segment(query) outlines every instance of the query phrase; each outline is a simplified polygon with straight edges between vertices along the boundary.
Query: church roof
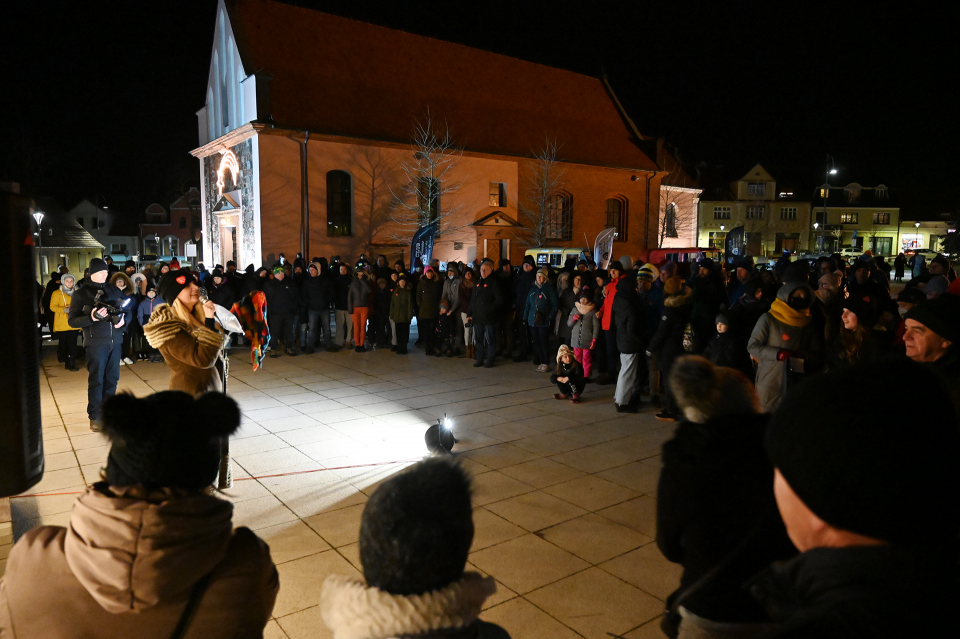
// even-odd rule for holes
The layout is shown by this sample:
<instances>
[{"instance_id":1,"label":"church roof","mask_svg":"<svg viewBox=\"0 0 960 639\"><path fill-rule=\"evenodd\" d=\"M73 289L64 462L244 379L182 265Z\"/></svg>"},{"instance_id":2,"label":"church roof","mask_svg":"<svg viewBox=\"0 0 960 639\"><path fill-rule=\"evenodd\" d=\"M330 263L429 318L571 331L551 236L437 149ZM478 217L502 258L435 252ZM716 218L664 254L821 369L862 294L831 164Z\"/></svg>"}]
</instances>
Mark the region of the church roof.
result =
<instances>
[{"instance_id":1,"label":"church roof","mask_svg":"<svg viewBox=\"0 0 960 639\"><path fill-rule=\"evenodd\" d=\"M321 133L409 144L415 122L429 114L440 122L447 121L456 142L471 152L528 157L541 148L548 135L561 145L559 155L563 161L641 170L658 170L655 161L640 148L644 145L603 80L469 47L267 0L226 0L231 24L245 71L271 77L269 113L258 113L258 120Z\"/></svg>"}]
</instances>

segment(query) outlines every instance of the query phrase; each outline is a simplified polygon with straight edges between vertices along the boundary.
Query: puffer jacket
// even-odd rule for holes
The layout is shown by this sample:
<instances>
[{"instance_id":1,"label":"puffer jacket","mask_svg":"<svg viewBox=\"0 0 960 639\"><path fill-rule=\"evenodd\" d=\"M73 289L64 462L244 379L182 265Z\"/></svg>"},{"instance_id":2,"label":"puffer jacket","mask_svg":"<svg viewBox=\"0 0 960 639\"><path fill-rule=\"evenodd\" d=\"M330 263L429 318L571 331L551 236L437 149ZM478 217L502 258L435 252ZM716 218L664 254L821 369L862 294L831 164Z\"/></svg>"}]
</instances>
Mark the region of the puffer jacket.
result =
<instances>
[{"instance_id":1,"label":"puffer jacket","mask_svg":"<svg viewBox=\"0 0 960 639\"><path fill-rule=\"evenodd\" d=\"M591 305L589 312L583 313L577 306L572 310L566 323L571 329L571 348L589 349L592 342L598 338L600 329L600 320L596 313L595 305Z\"/></svg>"},{"instance_id":2,"label":"puffer jacket","mask_svg":"<svg viewBox=\"0 0 960 639\"><path fill-rule=\"evenodd\" d=\"M354 277L351 282L348 290L347 301L347 310L350 314L354 313L355 308L364 308L370 306L371 298L371 287L366 277Z\"/></svg>"},{"instance_id":3,"label":"puffer jacket","mask_svg":"<svg viewBox=\"0 0 960 639\"><path fill-rule=\"evenodd\" d=\"M615 330L617 350L623 354L632 354L643 353L645 349L644 331L646 326L642 309L636 287L636 278L631 274L625 276L618 280L616 288L617 293L613 306L613 323Z\"/></svg>"},{"instance_id":4,"label":"puffer jacket","mask_svg":"<svg viewBox=\"0 0 960 639\"><path fill-rule=\"evenodd\" d=\"M266 295L268 307L268 313L281 314L291 314L295 313L298 307L299 297L299 292L294 281L290 278L285 276L282 281L276 278L268 281L264 284L263 291Z\"/></svg>"},{"instance_id":5,"label":"puffer jacket","mask_svg":"<svg viewBox=\"0 0 960 639\"><path fill-rule=\"evenodd\" d=\"M149 501L129 496L133 489L110 488L103 483L88 487L72 509L69 527L41 526L25 533L11 551L0 587L0 635L5 639L64 639L76 637L166 639L171 636L195 584L208 573L212 577L186 635L187 639L259 638L270 617L279 588L278 577L267 546L249 528L232 529L232 503L204 494L171 494Z\"/></svg>"},{"instance_id":6,"label":"puffer jacket","mask_svg":"<svg viewBox=\"0 0 960 639\"><path fill-rule=\"evenodd\" d=\"M426 320L439 319L439 307L442 291L442 285L436 278L432 279L425 276L421 278L416 290L416 301L419 312L418 317Z\"/></svg>"},{"instance_id":7,"label":"puffer jacket","mask_svg":"<svg viewBox=\"0 0 960 639\"><path fill-rule=\"evenodd\" d=\"M443 280L442 294L441 298L447 300L450 306L447 310L454 311L459 310L460 306L460 285L461 281L458 272L454 266L450 264L448 271L452 270L456 275L452 279L448 276Z\"/></svg>"},{"instance_id":8,"label":"puffer jacket","mask_svg":"<svg viewBox=\"0 0 960 639\"><path fill-rule=\"evenodd\" d=\"M411 322L413 315L413 291L408 287L402 287L398 286L392 293L389 312L389 319L397 323L407 323Z\"/></svg>"},{"instance_id":9,"label":"puffer jacket","mask_svg":"<svg viewBox=\"0 0 960 639\"><path fill-rule=\"evenodd\" d=\"M785 305L790 295L797 289L803 287L809 289L804 283L792 282L783 285L777 293L777 298L770 310L761 316L752 333L747 346L750 355L758 361L756 381L757 391L765 411L772 412L780 402L784 377L784 370L787 362L777 359L781 349L800 353L804 357L815 356L814 349L818 347L811 314L798 314L806 319L806 323L800 318L794 317L797 313Z\"/></svg>"},{"instance_id":10,"label":"puffer jacket","mask_svg":"<svg viewBox=\"0 0 960 639\"><path fill-rule=\"evenodd\" d=\"M158 297L151 298L145 297L143 301L139 305L137 311L137 318L140 325L144 327L148 324L154 309L160 305L164 304L163 300Z\"/></svg>"}]
</instances>

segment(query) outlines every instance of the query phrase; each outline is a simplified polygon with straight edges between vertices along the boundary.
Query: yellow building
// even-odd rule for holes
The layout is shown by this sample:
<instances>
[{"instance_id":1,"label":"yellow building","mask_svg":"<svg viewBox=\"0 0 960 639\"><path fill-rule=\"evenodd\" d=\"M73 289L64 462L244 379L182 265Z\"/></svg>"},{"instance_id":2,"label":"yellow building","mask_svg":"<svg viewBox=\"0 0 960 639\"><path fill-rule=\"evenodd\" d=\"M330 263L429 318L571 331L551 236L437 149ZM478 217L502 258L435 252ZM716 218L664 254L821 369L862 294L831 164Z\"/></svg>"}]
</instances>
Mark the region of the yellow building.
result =
<instances>
[{"instance_id":1,"label":"yellow building","mask_svg":"<svg viewBox=\"0 0 960 639\"><path fill-rule=\"evenodd\" d=\"M844 248L868 249L878 256L896 255L898 251L898 237L915 229L900 229L900 209L891 198L888 188L882 184L875 187L865 187L857 183L851 183L845 186L832 186L825 183L816 190L812 202L815 228L810 228L812 245L821 248L823 252L838 252Z\"/></svg>"},{"instance_id":2,"label":"yellow building","mask_svg":"<svg viewBox=\"0 0 960 639\"><path fill-rule=\"evenodd\" d=\"M727 232L743 225L747 246L747 253L756 256L780 254L784 250L811 249L809 232L811 203L790 188L782 187L778 190L777 180L761 165L757 164L738 180L713 189L705 189L701 195L698 207L698 247L723 248Z\"/></svg>"}]
</instances>

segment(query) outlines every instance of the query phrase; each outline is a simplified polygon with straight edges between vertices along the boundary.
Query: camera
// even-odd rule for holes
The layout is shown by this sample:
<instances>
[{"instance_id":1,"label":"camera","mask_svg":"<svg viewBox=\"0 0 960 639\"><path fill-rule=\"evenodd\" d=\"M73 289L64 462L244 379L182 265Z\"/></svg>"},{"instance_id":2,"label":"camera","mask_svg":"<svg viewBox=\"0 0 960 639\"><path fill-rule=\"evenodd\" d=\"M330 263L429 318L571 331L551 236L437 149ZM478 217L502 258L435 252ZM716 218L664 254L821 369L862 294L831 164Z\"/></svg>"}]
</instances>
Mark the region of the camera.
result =
<instances>
[{"instance_id":1,"label":"camera","mask_svg":"<svg viewBox=\"0 0 960 639\"><path fill-rule=\"evenodd\" d=\"M125 312L123 307L101 299L104 292L102 290L97 292L92 306L85 306L83 310L85 314L91 314L94 310L107 309L107 315L106 319L112 324L116 325ZM129 301L129 299L122 303L124 307Z\"/></svg>"}]
</instances>

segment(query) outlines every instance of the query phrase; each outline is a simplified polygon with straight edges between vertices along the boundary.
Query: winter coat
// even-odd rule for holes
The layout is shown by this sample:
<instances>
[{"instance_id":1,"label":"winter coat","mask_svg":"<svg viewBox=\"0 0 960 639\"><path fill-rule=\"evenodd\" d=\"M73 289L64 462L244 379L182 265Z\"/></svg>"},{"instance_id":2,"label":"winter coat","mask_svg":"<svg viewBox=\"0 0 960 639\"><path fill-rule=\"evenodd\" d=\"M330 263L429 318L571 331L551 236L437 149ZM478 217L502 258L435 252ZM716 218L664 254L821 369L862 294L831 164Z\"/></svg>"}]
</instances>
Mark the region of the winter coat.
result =
<instances>
[{"instance_id":1,"label":"winter coat","mask_svg":"<svg viewBox=\"0 0 960 639\"><path fill-rule=\"evenodd\" d=\"M471 299L473 294L474 286L466 286L462 279L460 285L458 292L458 306L461 313L466 313L469 317L470 311Z\"/></svg>"},{"instance_id":2,"label":"winter coat","mask_svg":"<svg viewBox=\"0 0 960 639\"><path fill-rule=\"evenodd\" d=\"M558 381L557 377L565 377L569 378L569 383L575 387L580 389L584 388L584 372L580 363L575 358L569 365L558 361L556 371L550 376L550 382L556 384Z\"/></svg>"},{"instance_id":3,"label":"winter coat","mask_svg":"<svg viewBox=\"0 0 960 639\"><path fill-rule=\"evenodd\" d=\"M354 278L352 273L338 275L334 281L334 305L336 310L343 311L348 311L348 300L350 287Z\"/></svg>"},{"instance_id":4,"label":"winter coat","mask_svg":"<svg viewBox=\"0 0 960 639\"><path fill-rule=\"evenodd\" d=\"M262 291L266 282L269 281L269 277L261 277L261 273L267 272L266 267L261 267L252 274L247 275L244 279L243 284L243 288L241 297L245 297L250 294L256 291Z\"/></svg>"},{"instance_id":5,"label":"winter coat","mask_svg":"<svg viewBox=\"0 0 960 639\"><path fill-rule=\"evenodd\" d=\"M691 296L689 292L677 295L669 296L665 299L663 313L661 317L657 332L647 347L648 351L658 356L658 370L664 373L669 372L676 358L684 354L683 343L683 334L692 312Z\"/></svg>"},{"instance_id":6,"label":"winter coat","mask_svg":"<svg viewBox=\"0 0 960 639\"><path fill-rule=\"evenodd\" d=\"M26 532L11 550L0 589L0 635L6 639L64 639L76 637L166 639L171 636L195 584L206 574L213 575L186 634L187 639L258 637L269 620L279 588L277 572L266 544L247 528L232 529L232 503L200 493L173 497L157 503L125 496L124 489L111 489L103 483L88 487L73 507L69 527L41 526Z\"/></svg>"},{"instance_id":7,"label":"winter coat","mask_svg":"<svg viewBox=\"0 0 960 639\"><path fill-rule=\"evenodd\" d=\"M152 315L154 309L165 303L158 297L154 297L153 299L146 297L139 305L137 311L137 316L139 324L144 327L148 324Z\"/></svg>"},{"instance_id":8,"label":"winter coat","mask_svg":"<svg viewBox=\"0 0 960 639\"><path fill-rule=\"evenodd\" d=\"M711 340L702 355L717 366L731 368L741 371L750 379L753 375L752 367L745 345L739 344L734 334L728 328L727 332L716 334Z\"/></svg>"},{"instance_id":9,"label":"winter coat","mask_svg":"<svg viewBox=\"0 0 960 639\"><path fill-rule=\"evenodd\" d=\"M529 290L523 310L523 321L529 326L552 326L552 320L559 307L559 303L553 286L548 282L544 282L543 285L535 285ZM536 320L537 311L542 314L542 323L538 324Z\"/></svg>"},{"instance_id":10,"label":"winter coat","mask_svg":"<svg viewBox=\"0 0 960 639\"><path fill-rule=\"evenodd\" d=\"M449 304L448 311L458 311L460 307L460 287L461 281L460 277L451 278L447 277L443 282L442 291L442 299L446 299Z\"/></svg>"},{"instance_id":11,"label":"winter coat","mask_svg":"<svg viewBox=\"0 0 960 639\"><path fill-rule=\"evenodd\" d=\"M696 341L696 351L701 353L715 333L715 319L722 305L726 303L726 291L718 274L712 273L707 276L690 278L686 283L693 289L691 321Z\"/></svg>"},{"instance_id":12,"label":"winter coat","mask_svg":"<svg viewBox=\"0 0 960 639\"><path fill-rule=\"evenodd\" d=\"M511 639L505 630L498 626L478 619L484 600L496 591L496 585L491 577L483 577L476 573L466 572L460 580L438 590L412 596L394 595L380 589L369 587L357 579L336 575L328 576L322 586L319 606L322 619L334 637L348 637L352 639L370 639L386 637L405 637L421 639Z\"/></svg>"},{"instance_id":13,"label":"winter coat","mask_svg":"<svg viewBox=\"0 0 960 639\"><path fill-rule=\"evenodd\" d=\"M807 319L805 325L802 318L794 319L786 302L793 291L806 284L800 283L789 283L782 286L770 311L763 314L757 323L748 343L748 350L751 356L758 360L756 382L757 391L764 409L769 412L773 411L780 401L784 379L784 369L788 362L778 360L778 354L784 349L800 353L804 358L815 356L814 350L820 346L809 314L805 315Z\"/></svg>"},{"instance_id":14,"label":"winter coat","mask_svg":"<svg viewBox=\"0 0 960 639\"><path fill-rule=\"evenodd\" d=\"M680 585L673 597L703 577L735 550L748 535L753 539L730 566L683 601L683 606L698 615L714 621L763 621L767 618L762 608L740 585L774 561L790 558L796 554L777 510L773 489L773 468L765 452L763 440L767 417L755 414L721 414L728 411L718 410L720 416L707 419L704 423L681 421L672 438L663 445L662 464L657 495L657 545L668 560L684 566Z\"/></svg>"},{"instance_id":15,"label":"winter coat","mask_svg":"<svg viewBox=\"0 0 960 639\"><path fill-rule=\"evenodd\" d=\"M629 354L644 353L645 347L644 332L646 325L639 297L636 291L636 279L625 277L619 280L617 286L617 293L613 306L613 317L615 328L617 350L623 354Z\"/></svg>"},{"instance_id":16,"label":"winter coat","mask_svg":"<svg viewBox=\"0 0 960 639\"><path fill-rule=\"evenodd\" d=\"M519 313L524 309L530 292L536 285L536 278L537 270L524 271L522 265L519 272L513 279L513 290L515 307Z\"/></svg>"},{"instance_id":17,"label":"winter coat","mask_svg":"<svg viewBox=\"0 0 960 639\"><path fill-rule=\"evenodd\" d=\"M72 296L64 293L62 290L58 289L51 294L48 307L54 315L52 330L56 332L74 331L77 330L69 325L69 321L68 314L66 309L71 305Z\"/></svg>"},{"instance_id":18,"label":"winter coat","mask_svg":"<svg viewBox=\"0 0 960 639\"><path fill-rule=\"evenodd\" d=\"M589 349L594 340L598 339L600 328L600 321L596 314L595 306L587 313L581 313L576 307L572 310L566 323L570 329L570 343L572 348Z\"/></svg>"},{"instance_id":19,"label":"winter coat","mask_svg":"<svg viewBox=\"0 0 960 639\"><path fill-rule=\"evenodd\" d=\"M329 309L333 300L334 294L334 287L330 278L325 274L321 274L315 277L311 277L305 280L301 289L301 298L304 306L309 310L316 311Z\"/></svg>"},{"instance_id":20,"label":"winter coat","mask_svg":"<svg viewBox=\"0 0 960 639\"><path fill-rule=\"evenodd\" d=\"M960 597L960 569L956 544L946 548L889 545L812 548L786 562L772 565L746 585L750 593L763 605L779 628L766 637L778 639L811 637L838 639L901 639L907 637L948 637L956 625L956 603Z\"/></svg>"},{"instance_id":21,"label":"winter coat","mask_svg":"<svg viewBox=\"0 0 960 639\"><path fill-rule=\"evenodd\" d=\"M616 326L612 323L613 310L613 306L617 291L617 282L611 281L605 285L604 289L605 293L602 305L598 310L598 316L602 319L601 328L604 330L610 330Z\"/></svg>"},{"instance_id":22,"label":"winter coat","mask_svg":"<svg viewBox=\"0 0 960 639\"><path fill-rule=\"evenodd\" d=\"M392 294L389 311L389 319L397 323L410 323L413 317L413 291L408 287L400 287L399 284Z\"/></svg>"},{"instance_id":23,"label":"winter coat","mask_svg":"<svg viewBox=\"0 0 960 639\"><path fill-rule=\"evenodd\" d=\"M473 288L470 304L470 314L475 324L486 325L493 325L498 324L502 307L507 299L502 292L501 283L494 274L489 277L479 279Z\"/></svg>"},{"instance_id":24,"label":"winter coat","mask_svg":"<svg viewBox=\"0 0 960 639\"><path fill-rule=\"evenodd\" d=\"M436 278L432 279L425 276L421 278L416 290L416 300L418 308L418 318L428 320L439 319L439 307L442 291L442 285Z\"/></svg>"},{"instance_id":25,"label":"winter coat","mask_svg":"<svg viewBox=\"0 0 960 639\"><path fill-rule=\"evenodd\" d=\"M218 286L214 287L208 291L208 298L215 303L227 309L231 309L237 300L236 294L233 288L224 281Z\"/></svg>"},{"instance_id":26,"label":"winter coat","mask_svg":"<svg viewBox=\"0 0 960 639\"><path fill-rule=\"evenodd\" d=\"M381 289L378 284L374 291L373 296L373 312L376 317L388 318L394 289L389 285Z\"/></svg>"},{"instance_id":27,"label":"winter coat","mask_svg":"<svg viewBox=\"0 0 960 639\"><path fill-rule=\"evenodd\" d=\"M557 333L561 340L570 340L571 336L571 327L566 320L574 309L577 301L577 293L574 292L571 284L562 290L558 297L559 312L562 321L560 322Z\"/></svg>"},{"instance_id":28,"label":"winter coat","mask_svg":"<svg viewBox=\"0 0 960 639\"><path fill-rule=\"evenodd\" d=\"M371 298L371 289L370 284L367 278L354 277L351 282L348 292L347 303L347 310L350 314L354 314L356 308L365 308L370 306Z\"/></svg>"},{"instance_id":29,"label":"winter coat","mask_svg":"<svg viewBox=\"0 0 960 639\"><path fill-rule=\"evenodd\" d=\"M107 318L102 320L94 321L91 316L95 298L98 291L104 291L101 300L117 305L123 302L122 295L118 288L108 283L98 284L88 280L82 285L76 287L76 291L71 298L70 311L68 315L68 323L71 328L83 330L84 342L97 341L111 341L119 344L123 338L123 330L114 328L112 322Z\"/></svg>"},{"instance_id":30,"label":"winter coat","mask_svg":"<svg viewBox=\"0 0 960 639\"><path fill-rule=\"evenodd\" d=\"M277 278L267 281L263 288L266 297L268 314L268 319L271 312L276 315L285 314L293 314L297 312L299 293L292 279L285 276L282 281Z\"/></svg>"},{"instance_id":31,"label":"winter coat","mask_svg":"<svg viewBox=\"0 0 960 639\"><path fill-rule=\"evenodd\" d=\"M150 346L160 351L170 371L169 390L180 390L195 396L211 391L222 391L222 385L218 362L224 337L217 329L206 326L198 327L192 330L183 320L176 316L169 305L163 304L155 308L148 324L144 328L144 333Z\"/></svg>"}]
</instances>

